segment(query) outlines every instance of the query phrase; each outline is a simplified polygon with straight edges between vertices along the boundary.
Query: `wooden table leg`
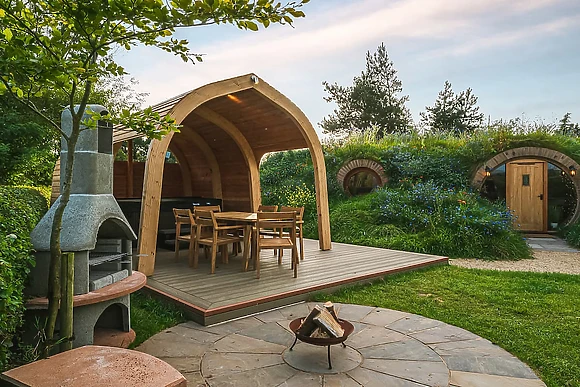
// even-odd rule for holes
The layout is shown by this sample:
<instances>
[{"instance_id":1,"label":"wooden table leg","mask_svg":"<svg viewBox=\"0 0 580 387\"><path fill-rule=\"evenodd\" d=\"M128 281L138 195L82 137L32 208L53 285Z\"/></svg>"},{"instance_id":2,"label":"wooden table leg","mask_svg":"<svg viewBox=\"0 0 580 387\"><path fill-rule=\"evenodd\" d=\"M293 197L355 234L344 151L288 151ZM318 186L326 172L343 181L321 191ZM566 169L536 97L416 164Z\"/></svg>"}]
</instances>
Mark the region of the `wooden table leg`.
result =
<instances>
[{"instance_id":1,"label":"wooden table leg","mask_svg":"<svg viewBox=\"0 0 580 387\"><path fill-rule=\"evenodd\" d=\"M244 249L243 253L244 263L243 271L248 271L249 265L249 261L251 257L251 250L250 241L252 240L251 235L252 230L251 232L252 227L250 226L245 226L244 231Z\"/></svg>"}]
</instances>

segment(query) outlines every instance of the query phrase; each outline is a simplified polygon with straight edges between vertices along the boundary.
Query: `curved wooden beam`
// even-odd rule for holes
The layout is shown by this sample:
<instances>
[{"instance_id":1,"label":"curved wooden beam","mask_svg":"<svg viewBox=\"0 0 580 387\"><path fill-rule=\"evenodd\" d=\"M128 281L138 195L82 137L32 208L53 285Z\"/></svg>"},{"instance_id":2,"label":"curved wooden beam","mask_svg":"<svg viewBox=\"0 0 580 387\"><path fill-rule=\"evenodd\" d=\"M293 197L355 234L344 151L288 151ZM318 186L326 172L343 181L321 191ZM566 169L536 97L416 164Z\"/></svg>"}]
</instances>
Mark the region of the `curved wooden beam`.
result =
<instances>
[{"instance_id":1,"label":"curved wooden beam","mask_svg":"<svg viewBox=\"0 0 580 387\"><path fill-rule=\"evenodd\" d=\"M306 141L311 154L314 170L318 222L319 246L321 250L329 250L333 247L331 245L330 222L326 174L326 170L324 156L318 136L312 125L304 113L290 100L278 91L260 79L258 83L254 85L254 89L258 91L281 109L286 112L301 132Z\"/></svg>"},{"instance_id":2,"label":"curved wooden beam","mask_svg":"<svg viewBox=\"0 0 580 387\"><path fill-rule=\"evenodd\" d=\"M253 74L248 74L242 76L218 82L203 86L191 92L181 99L171 110L169 114L178 123L182 123L187 116L205 102L226 95L253 88L267 98L276 106L287 114L294 123L305 139L313 161L315 178L319 239L319 245L322 250L331 250L330 224L325 163L321 145L314 129L304 113L286 97ZM161 140L156 140L151 143L145 168L139 244L139 270L148 275L153 274L155 259L155 247L157 236L163 169L163 158L174 134L170 133Z\"/></svg>"},{"instance_id":3,"label":"curved wooden beam","mask_svg":"<svg viewBox=\"0 0 580 387\"><path fill-rule=\"evenodd\" d=\"M165 154L173 137L173 131L160 140L153 140L150 145L145 166L142 201L140 219L140 226L138 243L139 259L138 270L148 276L153 274L154 270L155 257L161 195ZM185 127L181 132L190 140L195 143L207 159L212 171L212 186L214 197L222 199L221 176L218 162L212 150L204 139L197 133Z\"/></svg>"},{"instance_id":4,"label":"curved wooden beam","mask_svg":"<svg viewBox=\"0 0 580 387\"><path fill-rule=\"evenodd\" d=\"M252 149L246 138L234 124L216 112L204 106L200 106L193 111L193 113L217 126L226 132L235 141L243 155L247 166L249 170L250 182L250 186L251 206L252 212L257 211L261 201L259 167Z\"/></svg>"}]
</instances>

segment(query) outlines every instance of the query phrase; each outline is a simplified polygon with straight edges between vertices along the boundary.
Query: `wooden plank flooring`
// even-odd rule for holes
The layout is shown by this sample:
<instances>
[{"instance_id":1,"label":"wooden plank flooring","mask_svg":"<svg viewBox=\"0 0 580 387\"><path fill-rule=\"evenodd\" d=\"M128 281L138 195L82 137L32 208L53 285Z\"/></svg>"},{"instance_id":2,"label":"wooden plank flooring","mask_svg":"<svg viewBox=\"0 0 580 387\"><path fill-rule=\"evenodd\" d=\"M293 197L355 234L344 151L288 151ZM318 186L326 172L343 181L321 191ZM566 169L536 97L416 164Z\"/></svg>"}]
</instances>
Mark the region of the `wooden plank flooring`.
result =
<instances>
[{"instance_id":1,"label":"wooden plank flooring","mask_svg":"<svg viewBox=\"0 0 580 387\"><path fill-rule=\"evenodd\" d=\"M204 324L216 323L231 318L268 309L274 306L305 299L314 292L381 277L387 274L448 262L445 257L337 243L333 243L333 249L329 251L320 251L316 240L305 240L305 260L301 262L298 268L298 278L293 278L290 266L290 252L285 250L282 265L277 265L277 259L271 251L263 251L261 255L261 278L256 280L254 271L242 272L242 255L230 257L228 265L222 263L218 254L216 274L210 275L209 261L201 257L199 267L195 270L187 265L187 248L181 251L179 261L175 261L173 251L158 250L154 275L148 278L147 285L148 289L181 304L189 311L192 318Z\"/></svg>"}]
</instances>

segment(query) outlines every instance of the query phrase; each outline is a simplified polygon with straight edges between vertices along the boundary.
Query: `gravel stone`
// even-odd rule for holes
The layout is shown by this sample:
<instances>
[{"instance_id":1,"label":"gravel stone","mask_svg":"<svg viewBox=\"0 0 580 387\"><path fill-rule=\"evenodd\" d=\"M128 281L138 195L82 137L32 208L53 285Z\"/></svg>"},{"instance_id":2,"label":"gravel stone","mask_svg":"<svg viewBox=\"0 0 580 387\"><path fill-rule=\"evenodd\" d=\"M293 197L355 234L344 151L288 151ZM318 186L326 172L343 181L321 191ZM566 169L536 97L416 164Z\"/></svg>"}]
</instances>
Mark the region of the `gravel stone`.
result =
<instances>
[{"instance_id":1,"label":"gravel stone","mask_svg":"<svg viewBox=\"0 0 580 387\"><path fill-rule=\"evenodd\" d=\"M451 265L474 269L485 269L511 271L551 272L580 275L580 253L561 252L553 251L534 251L534 259L525 259L517 261L491 261L472 259L449 259Z\"/></svg>"}]
</instances>

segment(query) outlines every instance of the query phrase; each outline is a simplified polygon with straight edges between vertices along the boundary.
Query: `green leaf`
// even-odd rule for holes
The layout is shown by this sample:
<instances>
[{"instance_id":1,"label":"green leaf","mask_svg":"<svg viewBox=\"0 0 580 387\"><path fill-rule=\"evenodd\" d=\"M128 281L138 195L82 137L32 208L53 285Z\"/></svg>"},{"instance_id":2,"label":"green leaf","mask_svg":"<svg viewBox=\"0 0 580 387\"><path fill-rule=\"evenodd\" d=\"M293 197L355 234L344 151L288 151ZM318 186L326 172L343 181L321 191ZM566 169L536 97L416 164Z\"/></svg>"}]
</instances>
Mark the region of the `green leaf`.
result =
<instances>
[{"instance_id":1,"label":"green leaf","mask_svg":"<svg viewBox=\"0 0 580 387\"><path fill-rule=\"evenodd\" d=\"M12 32L9 28L5 28L3 32L4 35L7 41L9 41L11 40L13 36Z\"/></svg>"},{"instance_id":2,"label":"green leaf","mask_svg":"<svg viewBox=\"0 0 580 387\"><path fill-rule=\"evenodd\" d=\"M19 88L17 88L16 91L16 93L19 98L23 98L24 94L23 91Z\"/></svg>"},{"instance_id":3,"label":"green leaf","mask_svg":"<svg viewBox=\"0 0 580 387\"><path fill-rule=\"evenodd\" d=\"M5 11L2 9L0 9L0 18L3 18L5 15Z\"/></svg>"},{"instance_id":4,"label":"green leaf","mask_svg":"<svg viewBox=\"0 0 580 387\"><path fill-rule=\"evenodd\" d=\"M246 21L245 26L249 29L253 31L258 31L258 25L255 23L251 21Z\"/></svg>"}]
</instances>

